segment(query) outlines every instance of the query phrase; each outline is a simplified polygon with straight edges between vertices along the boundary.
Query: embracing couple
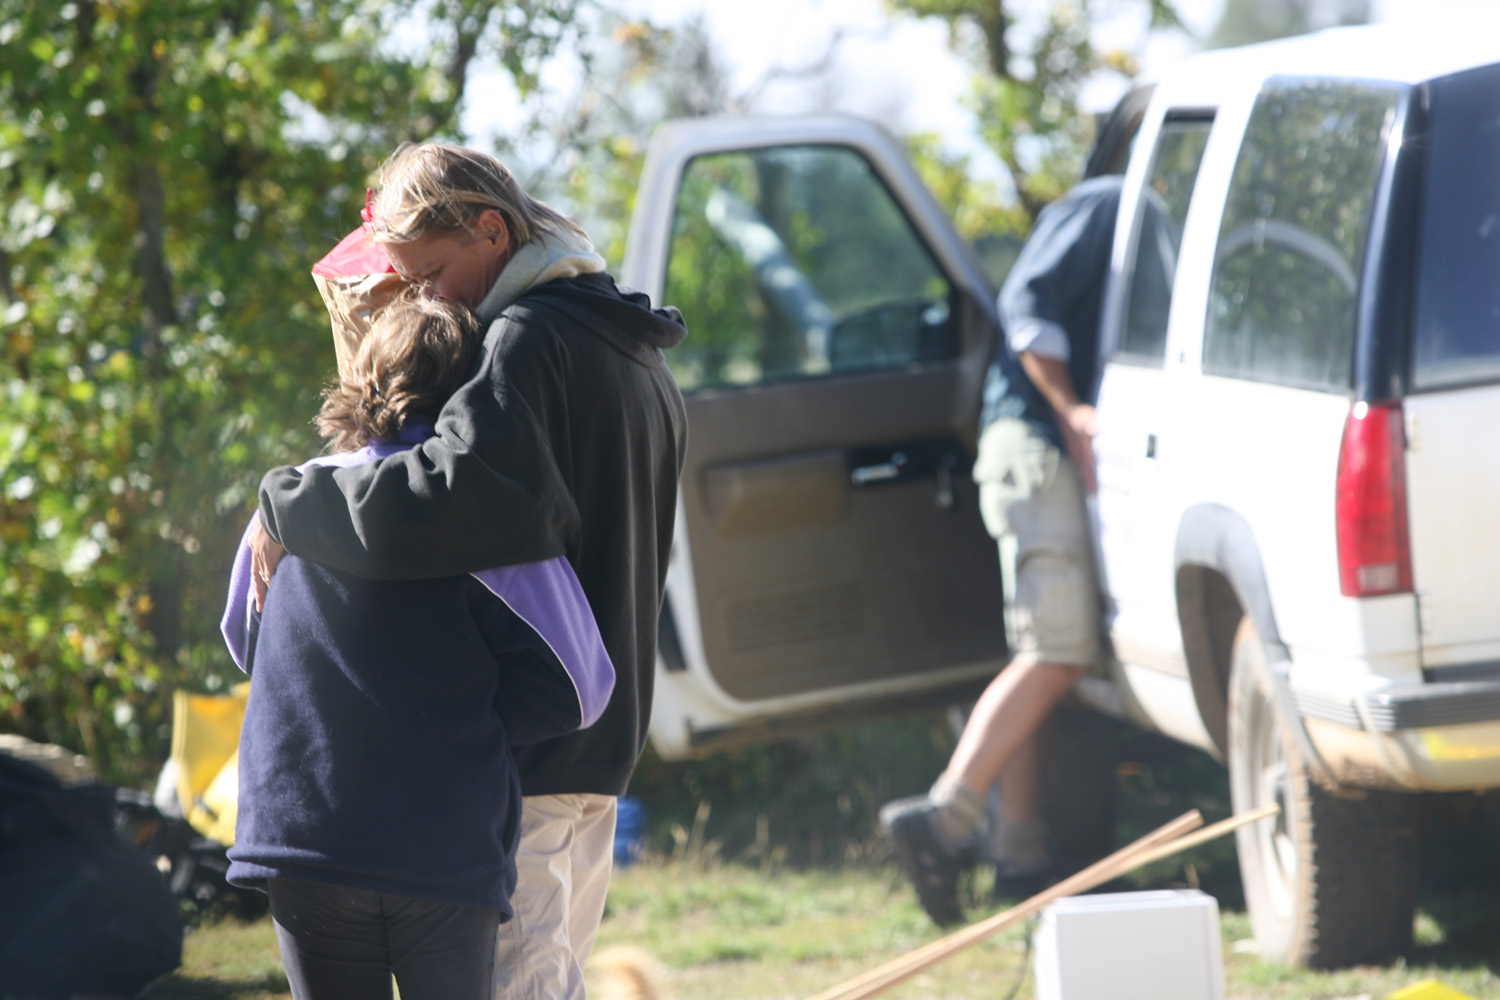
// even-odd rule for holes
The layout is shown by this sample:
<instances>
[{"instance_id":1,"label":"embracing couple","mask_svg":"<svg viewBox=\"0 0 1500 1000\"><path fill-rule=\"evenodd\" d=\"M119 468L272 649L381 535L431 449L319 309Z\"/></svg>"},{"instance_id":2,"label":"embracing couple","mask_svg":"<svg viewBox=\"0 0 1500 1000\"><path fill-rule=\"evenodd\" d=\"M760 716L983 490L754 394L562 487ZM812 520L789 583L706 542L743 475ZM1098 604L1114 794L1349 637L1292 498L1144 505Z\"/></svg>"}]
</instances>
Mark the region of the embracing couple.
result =
<instances>
[{"instance_id":1,"label":"embracing couple","mask_svg":"<svg viewBox=\"0 0 1500 1000\"><path fill-rule=\"evenodd\" d=\"M401 147L382 168L362 233L410 287L378 311L325 394L317 425L336 453L267 474L232 577L223 630L238 663L254 678L241 739L239 814L229 880L266 889L287 974L296 1000L388 998L393 974L404 1000L582 998L582 970L602 917L612 864L616 797L623 792L646 738L661 604L686 433L682 399L661 353L687 335L678 314L616 285L579 227L524 192L498 159L466 148L428 144Z\"/></svg>"}]
</instances>

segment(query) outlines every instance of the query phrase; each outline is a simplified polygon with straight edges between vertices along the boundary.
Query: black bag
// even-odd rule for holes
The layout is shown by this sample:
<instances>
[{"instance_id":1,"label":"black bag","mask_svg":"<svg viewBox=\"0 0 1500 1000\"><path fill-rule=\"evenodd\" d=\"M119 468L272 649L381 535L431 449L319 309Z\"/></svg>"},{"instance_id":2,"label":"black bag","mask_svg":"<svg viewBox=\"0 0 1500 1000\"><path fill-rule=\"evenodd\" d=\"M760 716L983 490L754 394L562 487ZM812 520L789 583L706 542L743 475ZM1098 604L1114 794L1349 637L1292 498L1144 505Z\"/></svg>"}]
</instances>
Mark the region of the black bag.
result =
<instances>
[{"instance_id":1,"label":"black bag","mask_svg":"<svg viewBox=\"0 0 1500 1000\"><path fill-rule=\"evenodd\" d=\"M115 833L115 793L110 787L94 784L66 787L43 768L0 753L0 998L7 1000L47 1000L85 993L132 997L158 977L180 966L183 931L175 897L150 857Z\"/></svg>"}]
</instances>

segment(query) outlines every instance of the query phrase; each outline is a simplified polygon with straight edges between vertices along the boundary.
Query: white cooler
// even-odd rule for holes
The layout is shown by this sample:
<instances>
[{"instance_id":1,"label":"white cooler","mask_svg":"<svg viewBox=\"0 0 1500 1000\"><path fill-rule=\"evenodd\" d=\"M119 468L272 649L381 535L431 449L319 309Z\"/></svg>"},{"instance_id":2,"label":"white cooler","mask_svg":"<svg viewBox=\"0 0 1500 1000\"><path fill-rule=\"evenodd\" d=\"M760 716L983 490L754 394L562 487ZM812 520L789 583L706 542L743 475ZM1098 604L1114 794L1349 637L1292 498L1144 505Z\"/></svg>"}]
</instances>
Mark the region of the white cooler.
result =
<instances>
[{"instance_id":1,"label":"white cooler","mask_svg":"<svg viewBox=\"0 0 1500 1000\"><path fill-rule=\"evenodd\" d=\"M1217 900L1199 890L1160 890L1072 897L1059 900L1042 911L1035 946L1036 1000L1222 1000L1224 993L1223 961Z\"/></svg>"}]
</instances>

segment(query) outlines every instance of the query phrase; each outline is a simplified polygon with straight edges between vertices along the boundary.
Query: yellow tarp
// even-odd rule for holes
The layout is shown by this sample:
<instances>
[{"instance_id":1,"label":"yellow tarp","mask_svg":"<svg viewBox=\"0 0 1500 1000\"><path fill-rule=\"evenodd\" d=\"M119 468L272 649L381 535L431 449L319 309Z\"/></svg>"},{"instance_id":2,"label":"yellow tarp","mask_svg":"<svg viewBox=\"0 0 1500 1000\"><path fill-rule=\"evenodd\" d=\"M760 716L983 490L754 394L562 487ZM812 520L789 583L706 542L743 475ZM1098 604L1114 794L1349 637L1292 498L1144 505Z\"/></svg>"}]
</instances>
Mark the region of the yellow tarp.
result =
<instances>
[{"instance_id":1,"label":"yellow tarp","mask_svg":"<svg viewBox=\"0 0 1500 1000\"><path fill-rule=\"evenodd\" d=\"M1472 1000L1474 999L1441 984L1435 980L1428 979L1404 988L1389 996L1386 1000Z\"/></svg>"},{"instance_id":2,"label":"yellow tarp","mask_svg":"<svg viewBox=\"0 0 1500 1000\"><path fill-rule=\"evenodd\" d=\"M177 795L187 821L203 835L226 845L233 844L237 807L237 756L239 737L251 685L247 680L222 695L204 695L178 691L174 695L173 712L172 759L176 765L178 780Z\"/></svg>"}]
</instances>

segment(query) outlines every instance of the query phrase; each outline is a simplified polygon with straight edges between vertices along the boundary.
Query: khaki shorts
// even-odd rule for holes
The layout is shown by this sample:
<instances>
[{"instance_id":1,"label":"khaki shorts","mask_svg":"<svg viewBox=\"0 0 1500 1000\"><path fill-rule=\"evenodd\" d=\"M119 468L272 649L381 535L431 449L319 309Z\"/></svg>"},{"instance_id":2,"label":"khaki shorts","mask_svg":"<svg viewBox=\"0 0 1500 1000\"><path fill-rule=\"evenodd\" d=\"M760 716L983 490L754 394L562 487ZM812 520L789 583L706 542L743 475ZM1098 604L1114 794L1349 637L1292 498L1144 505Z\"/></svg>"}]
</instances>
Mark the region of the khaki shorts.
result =
<instances>
[{"instance_id":1,"label":"khaki shorts","mask_svg":"<svg viewBox=\"0 0 1500 1000\"><path fill-rule=\"evenodd\" d=\"M999 543L1008 637L1014 653L1047 663L1098 668L1100 659L1098 579L1083 488L1073 462L1021 420L1001 419L988 426L981 436L973 478L979 484L981 512L988 531Z\"/></svg>"}]
</instances>

